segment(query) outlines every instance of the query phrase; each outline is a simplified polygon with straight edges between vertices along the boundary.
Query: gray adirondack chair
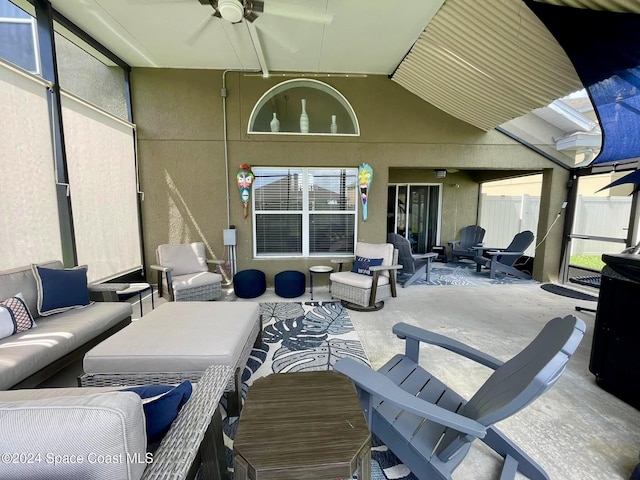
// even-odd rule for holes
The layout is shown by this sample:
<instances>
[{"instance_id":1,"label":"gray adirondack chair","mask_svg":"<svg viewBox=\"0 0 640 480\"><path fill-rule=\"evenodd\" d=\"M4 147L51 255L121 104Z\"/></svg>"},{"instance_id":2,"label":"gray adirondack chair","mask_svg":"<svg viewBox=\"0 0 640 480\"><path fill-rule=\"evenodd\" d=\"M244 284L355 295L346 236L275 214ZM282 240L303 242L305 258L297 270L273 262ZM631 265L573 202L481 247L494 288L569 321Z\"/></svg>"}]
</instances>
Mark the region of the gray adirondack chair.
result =
<instances>
[{"instance_id":1,"label":"gray adirondack chair","mask_svg":"<svg viewBox=\"0 0 640 480\"><path fill-rule=\"evenodd\" d=\"M395 233L388 233L387 238L387 242L393 244L398 251L398 263L403 267L398 273L398 282L402 284L403 288L407 287L423 276L428 283L433 259L437 257L437 253L412 254L411 245L408 239Z\"/></svg>"},{"instance_id":2,"label":"gray adirondack chair","mask_svg":"<svg viewBox=\"0 0 640 480\"><path fill-rule=\"evenodd\" d=\"M461 258L466 258L473 259L477 252L473 247L481 245L486 231L481 227L477 225L470 225L462 228L460 239L448 243L451 249L451 253L452 261L456 261Z\"/></svg>"},{"instance_id":3,"label":"gray adirondack chair","mask_svg":"<svg viewBox=\"0 0 640 480\"><path fill-rule=\"evenodd\" d=\"M586 327L583 321L573 316L551 319L538 335L524 350L505 362L455 340L411 325L400 323L393 326L393 332L406 341L406 353L396 355L377 372L365 365L350 359L340 359L334 369L351 378L355 383L370 430L421 480L448 479L467 454L472 441L479 439L504 458L501 480L515 478L516 470L533 480L549 480L548 474L537 463L493 425L516 413L536 399L557 381L583 337ZM490 368L494 371L468 402L436 378L418 363L418 356L421 342L438 346L464 356Z\"/></svg>"},{"instance_id":4,"label":"gray adirondack chair","mask_svg":"<svg viewBox=\"0 0 640 480\"><path fill-rule=\"evenodd\" d=\"M524 255L524 251L530 246L534 239L534 234L528 230L516 234L509 245L504 249L484 247L482 249L488 257L481 255L477 255L473 258L476 263L476 271L480 272L483 265L490 269L490 278L494 279L497 272L501 272L523 279L531 279L531 275L519 270L514 266L518 259Z\"/></svg>"}]
</instances>

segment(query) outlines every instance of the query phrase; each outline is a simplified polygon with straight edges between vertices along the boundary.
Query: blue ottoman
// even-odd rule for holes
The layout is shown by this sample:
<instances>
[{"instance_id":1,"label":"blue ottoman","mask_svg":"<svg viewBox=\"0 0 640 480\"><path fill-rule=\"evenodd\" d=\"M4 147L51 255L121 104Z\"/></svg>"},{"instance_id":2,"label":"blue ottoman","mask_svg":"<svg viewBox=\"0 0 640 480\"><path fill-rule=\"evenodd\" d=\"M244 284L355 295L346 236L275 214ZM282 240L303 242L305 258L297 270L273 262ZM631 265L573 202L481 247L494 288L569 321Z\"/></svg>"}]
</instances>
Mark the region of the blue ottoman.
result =
<instances>
[{"instance_id":1,"label":"blue ottoman","mask_svg":"<svg viewBox=\"0 0 640 480\"><path fill-rule=\"evenodd\" d=\"M240 298L254 298L263 294L266 290L266 278L264 272L254 269L248 269L236 273L233 279L235 295Z\"/></svg>"},{"instance_id":2,"label":"blue ottoman","mask_svg":"<svg viewBox=\"0 0 640 480\"><path fill-rule=\"evenodd\" d=\"M291 298L298 297L304 294L306 289L306 279L305 274L298 271L288 270L276 274L274 279L275 289L275 293L279 296L285 298Z\"/></svg>"}]
</instances>

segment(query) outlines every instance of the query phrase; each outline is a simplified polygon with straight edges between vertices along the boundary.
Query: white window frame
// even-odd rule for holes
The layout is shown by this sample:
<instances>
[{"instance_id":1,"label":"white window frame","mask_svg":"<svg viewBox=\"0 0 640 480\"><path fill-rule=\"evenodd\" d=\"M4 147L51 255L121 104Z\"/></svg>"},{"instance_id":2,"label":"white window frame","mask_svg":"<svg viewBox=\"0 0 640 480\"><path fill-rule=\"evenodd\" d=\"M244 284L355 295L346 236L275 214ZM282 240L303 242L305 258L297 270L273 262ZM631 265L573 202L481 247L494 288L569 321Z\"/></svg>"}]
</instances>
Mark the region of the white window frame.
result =
<instances>
[{"instance_id":1,"label":"white window frame","mask_svg":"<svg viewBox=\"0 0 640 480\"><path fill-rule=\"evenodd\" d=\"M353 176L357 179L358 168L354 167L276 167L263 166L252 168L256 171L262 168L274 170L302 170L302 210L263 210L257 211L255 204L255 195L252 195L252 213L253 257L257 259L296 258L318 258L329 257L333 258L352 257L353 253L330 252L324 253L310 253L310 246L309 219L311 215L333 215L338 214L354 216L353 249L354 253L357 240L359 202L359 192L357 183L355 187L358 192L354 202L354 209L342 211L330 210L310 210L309 205L309 172L320 170L350 170ZM257 253L257 215L269 215L271 214L283 214L302 215L302 253L277 253Z\"/></svg>"}]
</instances>

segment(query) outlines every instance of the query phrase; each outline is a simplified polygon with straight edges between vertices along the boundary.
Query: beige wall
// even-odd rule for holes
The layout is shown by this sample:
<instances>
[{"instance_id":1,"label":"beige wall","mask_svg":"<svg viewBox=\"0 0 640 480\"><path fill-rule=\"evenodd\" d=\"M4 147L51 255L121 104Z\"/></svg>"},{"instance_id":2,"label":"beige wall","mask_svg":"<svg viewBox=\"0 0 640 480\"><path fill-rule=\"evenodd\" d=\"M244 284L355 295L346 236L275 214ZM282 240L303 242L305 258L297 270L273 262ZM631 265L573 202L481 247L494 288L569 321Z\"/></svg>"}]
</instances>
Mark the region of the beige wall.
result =
<instances>
[{"instance_id":1,"label":"beige wall","mask_svg":"<svg viewBox=\"0 0 640 480\"><path fill-rule=\"evenodd\" d=\"M230 223L237 226L239 243L237 249L238 269L261 268L272 279L276 272L290 268L305 270L312 264L329 263L329 259L256 260L252 258L251 214L244 220L235 181L239 164L248 163L253 166L357 166L365 161L374 168L374 177L369 196L369 220L358 224L358 238L379 243L386 239L386 184L410 178L417 182L434 183L433 168L460 170L439 181L444 183L441 244L458 237L460 228L475 223L477 214L478 184L473 180L473 170L561 170L547 160L496 131L483 132L450 116L422 101L383 76L360 78L324 77L319 79L338 89L353 106L360 123L361 137L331 137L280 135L250 135L246 133L249 116L254 105L267 90L286 78L268 78L235 72L226 73L228 183L223 130L222 72L208 70L133 69L132 88L134 120L137 126L141 186L145 194L142 213L147 264L153 263L156 245L170 242L205 241L212 257L223 258L222 230L227 227L227 188L229 189ZM544 255L545 269L557 270L553 256ZM325 121L314 118L314 104L307 104L310 122ZM549 208L556 212L560 205L551 197ZM564 189L558 181L553 187L562 190L556 197L564 199Z\"/></svg>"}]
</instances>

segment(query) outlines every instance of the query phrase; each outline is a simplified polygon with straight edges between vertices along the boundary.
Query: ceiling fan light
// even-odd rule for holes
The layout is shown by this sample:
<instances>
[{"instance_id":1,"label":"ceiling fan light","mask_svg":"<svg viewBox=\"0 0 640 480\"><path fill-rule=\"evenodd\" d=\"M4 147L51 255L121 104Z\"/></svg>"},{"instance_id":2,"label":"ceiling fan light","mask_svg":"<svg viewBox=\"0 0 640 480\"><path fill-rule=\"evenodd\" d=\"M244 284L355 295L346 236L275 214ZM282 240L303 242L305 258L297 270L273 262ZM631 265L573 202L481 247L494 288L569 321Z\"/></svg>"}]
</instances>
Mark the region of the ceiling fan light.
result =
<instances>
[{"instance_id":1,"label":"ceiling fan light","mask_svg":"<svg viewBox=\"0 0 640 480\"><path fill-rule=\"evenodd\" d=\"M244 8L242 3L238 0L218 0L218 9L222 18L227 21L234 23L241 21L244 15Z\"/></svg>"}]
</instances>

